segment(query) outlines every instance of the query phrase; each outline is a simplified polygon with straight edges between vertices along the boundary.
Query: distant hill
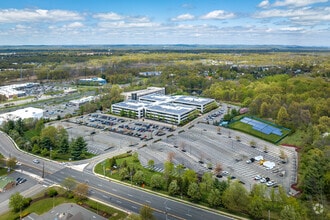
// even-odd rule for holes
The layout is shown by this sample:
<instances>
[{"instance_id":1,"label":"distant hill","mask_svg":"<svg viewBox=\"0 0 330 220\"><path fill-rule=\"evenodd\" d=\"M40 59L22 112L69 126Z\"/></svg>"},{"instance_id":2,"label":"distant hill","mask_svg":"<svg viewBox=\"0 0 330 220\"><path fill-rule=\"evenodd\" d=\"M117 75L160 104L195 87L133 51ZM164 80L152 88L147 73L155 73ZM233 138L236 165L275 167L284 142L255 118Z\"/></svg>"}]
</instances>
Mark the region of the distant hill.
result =
<instances>
[{"instance_id":1,"label":"distant hill","mask_svg":"<svg viewBox=\"0 0 330 220\"><path fill-rule=\"evenodd\" d=\"M214 45L184 44L162 45L150 45L134 44L130 45L120 44L118 45L29 45L7 46L0 46L0 53L20 52L29 51L35 51L62 50L66 50L91 51L105 52L116 51L124 51L149 52L155 51L172 52L205 52L203 51L212 52L278 52L295 52L293 51L302 52L330 52L330 47L312 47L288 45Z\"/></svg>"}]
</instances>

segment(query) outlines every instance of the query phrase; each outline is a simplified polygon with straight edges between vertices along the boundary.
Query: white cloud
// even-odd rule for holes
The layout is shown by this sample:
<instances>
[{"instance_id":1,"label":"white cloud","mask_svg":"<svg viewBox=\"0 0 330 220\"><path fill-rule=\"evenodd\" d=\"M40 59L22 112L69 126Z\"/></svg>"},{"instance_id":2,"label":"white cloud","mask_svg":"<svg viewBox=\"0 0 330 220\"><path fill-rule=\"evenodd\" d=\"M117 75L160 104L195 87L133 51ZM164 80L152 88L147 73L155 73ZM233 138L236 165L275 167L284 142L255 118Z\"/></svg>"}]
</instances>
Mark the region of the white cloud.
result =
<instances>
[{"instance_id":1,"label":"white cloud","mask_svg":"<svg viewBox=\"0 0 330 220\"><path fill-rule=\"evenodd\" d=\"M150 22L131 22L120 21L116 22L101 22L97 25L104 30L107 30L115 28L142 28L159 27L160 25L161 24Z\"/></svg>"},{"instance_id":2,"label":"white cloud","mask_svg":"<svg viewBox=\"0 0 330 220\"><path fill-rule=\"evenodd\" d=\"M33 10L27 9L20 10L16 9L3 9L1 10L0 11L0 23L6 23L27 22L40 22L49 21L54 22L63 21L78 20L82 20L83 18L80 14L75 12L63 10L49 10L37 9Z\"/></svg>"},{"instance_id":3,"label":"white cloud","mask_svg":"<svg viewBox=\"0 0 330 220\"><path fill-rule=\"evenodd\" d=\"M80 28L84 26L81 22L75 22L71 23L65 26L68 28Z\"/></svg>"},{"instance_id":4,"label":"white cloud","mask_svg":"<svg viewBox=\"0 0 330 220\"><path fill-rule=\"evenodd\" d=\"M272 6L278 7L279 6L286 6L299 7L311 5L317 3L324 3L329 1L327 0L281 0L277 0Z\"/></svg>"},{"instance_id":5,"label":"white cloud","mask_svg":"<svg viewBox=\"0 0 330 220\"><path fill-rule=\"evenodd\" d=\"M265 0L261 2L258 6L258 7L265 8L266 8L270 5L269 0Z\"/></svg>"},{"instance_id":6,"label":"white cloud","mask_svg":"<svg viewBox=\"0 0 330 220\"><path fill-rule=\"evenodd\" d=\"M123 20L125 17L113 12L108 12L110 13L99 13L93 16L95 18L97 18L103 20Z\"/></svg>"},{"instance_id":7,"label":"white cloud","mask_svg":"<svg viewBox=\"0 0 330 220\"><path fill-rule=\"evenodd\" d=\"M176 17L171 19L173 21L186 21L195 19L195 16L192 15L188 13L186 14L182 14Z\"/></svg>"},{"instance_id":8,"label":"white cloud","mask_svg":"<svg viewBox=\"0 0 330 220\"><path fill-rule=\"evenodd\" d=\"M283 27L285 28L280 28L280 30L285 31L295 32L305 30L303 28L299 27Z\"/></svg>"},{"instance_id":9,"label":"white cloud","mask_svg":"<svg viewBox=\"0 0 330 220\"><path fill-rule=\"evenodd\" d=\"M222 10L214 10L216 11L212 11L205 15L201 16L201 19L215 19L217 20L233 18L235 17L235 14L234 13L226 12Z\"/></svg>"},{"instance_id":10,"label":"white cloud","mask_svg":"<svg viewBox=\"0 0 330 220\"><path fill-rule=\"evenodd\" d=\"M330 21L330 7L318 8L305 7L303 8L298 8L285 10L279 9L274 9L262 11L258 13L254 14L256 18L281 18L288 19L293 22L302 24L307 25L312 25L319 24L323 22Z\"/></svg>"}]
</instances>

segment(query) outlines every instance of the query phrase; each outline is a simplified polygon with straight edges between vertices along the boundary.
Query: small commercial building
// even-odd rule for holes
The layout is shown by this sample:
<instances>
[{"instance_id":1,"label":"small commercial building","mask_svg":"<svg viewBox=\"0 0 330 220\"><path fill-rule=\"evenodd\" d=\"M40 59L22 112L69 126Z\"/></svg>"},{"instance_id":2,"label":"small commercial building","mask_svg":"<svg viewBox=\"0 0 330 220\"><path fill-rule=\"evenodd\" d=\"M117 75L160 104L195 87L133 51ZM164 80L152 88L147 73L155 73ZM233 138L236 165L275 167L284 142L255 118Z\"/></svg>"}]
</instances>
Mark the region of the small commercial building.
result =
<instances>
[{"instance_id":1,"label":"small commercial building","mask_svg":"<svg viewBox=\"0 0 330 220\"><path fill-rule=\"evenodd\" d=\"M79 107L84 104L92 101L96 99L95 98L94 96L87 96L89 97L84 97L80 99L74 100L69 101L69 104L73 106Z\"/></svg>"},{"instance_id":2,"label":"small commercial building","mask_svg":"<svg viewBox=\"0 0 330 220\"><path fill-rule=\"evenodd\" d=\"M15 121L19 119L29 119L27 118L39 119L43 117L43 109L29 107L27 108L21 109L11 112L5 113L0 115L0 125L4 122L11 120Z\"/></svg>"},{"instance_id":3,"label":"small commercial building","mask_svg":"<svg viewBox=\"0 0 330 220\"><path fill-rule=\"evenodd\" d=\"M79 79L77 83L80 85L105 85L107 83L105 79L97 77L93 77L95 78L81 79Z\"/></svg>"},{"instance_id":4,"label":"small commercial building","mask_svg":"<svg viewBox=\"0 0 330 220\"><path fill-rule=\"evenodd\" d=\"M38 83L24 83L22 84L17 84L2 86L0 88L0 94L1 94L7 97L8 99L16 97L21 97L26 96L26 91L23 90L31 88L41 85Z\"/></svg>"},{"instance_id":5,"label":"small commercial building","mask_svg":"<svg viewBox=\"0 0 330 220\"><path fill-rule=\"evenodd\" d=\"M142 76L148 77L155 76L160 76L162 72L160 71L149 71L147 72L139 72L139 75Z\"/></svg>"}]
</instances>

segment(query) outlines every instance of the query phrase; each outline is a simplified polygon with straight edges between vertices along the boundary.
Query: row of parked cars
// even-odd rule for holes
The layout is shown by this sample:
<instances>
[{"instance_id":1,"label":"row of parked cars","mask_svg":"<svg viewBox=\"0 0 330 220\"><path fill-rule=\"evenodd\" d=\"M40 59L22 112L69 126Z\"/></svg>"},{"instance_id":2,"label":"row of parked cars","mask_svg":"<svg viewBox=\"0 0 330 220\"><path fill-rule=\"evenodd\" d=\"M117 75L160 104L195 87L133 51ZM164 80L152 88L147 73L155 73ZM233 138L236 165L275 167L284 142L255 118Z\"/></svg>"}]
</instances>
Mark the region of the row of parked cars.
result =
<instances>
[{"instance_id":1,"label":"row of parked cars","mask_svg":"<svg viewBox=\"0 0 330 220\"><path fill-rule=\"evenodd\" d=\"M16 180L16 185L22 184L23 183L27 181L27 179L26 178L18 177Z\"/></svg>"},{"instance_id":2,"label":"row of parked cars","mask_svg":"<svg viewBox=\"0 0 330 220\"><path fill-rule=\"evenodd\" d=\"M265 186L272 187L278 187L278 185L276 181L272 180L268 177L263 177L260 175L258 175L254 177L254 180L259 181L260 183L264 183L267 185Z\"/></svg>"}]
</instances>

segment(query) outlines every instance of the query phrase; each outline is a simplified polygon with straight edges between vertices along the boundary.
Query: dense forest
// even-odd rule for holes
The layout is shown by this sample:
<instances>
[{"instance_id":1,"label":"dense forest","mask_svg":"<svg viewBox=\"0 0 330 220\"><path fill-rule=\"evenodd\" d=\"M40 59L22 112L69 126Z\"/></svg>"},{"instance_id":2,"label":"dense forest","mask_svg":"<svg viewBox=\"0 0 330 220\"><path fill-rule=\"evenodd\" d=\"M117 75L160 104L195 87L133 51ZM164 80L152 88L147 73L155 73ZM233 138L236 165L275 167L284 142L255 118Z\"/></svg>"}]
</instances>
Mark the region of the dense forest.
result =
<instances>
[{"instance_id":1,"label":"dense forest","mask_svg":"<svg viewBox=\"0 0 330 220\"><path fill-rule=\"evenodd\" d=\"M330 69L330 53L326 51L316 52L311 51L295 52L267 51L257 52L232 50L225 53L187 50L189 51L121 50L102 51L101 50L76 50L22 51L0 54L0 83L5 84L15 81L31 81L42 82L53 81L60 82L64 81L74 83L78 78L98 76L106 79L110 85L117 84L125 84L124 90L144 88L148 86L165 86L167 94L179 94L200 95L213 98L220 102L227 102L249 108L249 113L291 129L292 133L280 143L295 145L299 148L298 187L302 192L299 196L309 210L308 215L312 215L312 205L318 202L324 204L327 208L330 200L330 107L330 89L329 85ZM121 99L119 86L115 86L111 89L97 89L97 93L107 93L99 102L89 104L81 108L81 114L103 108L109 108L111 104ZM46 138L44 128L40 126L34 130L39 132L38 146L53 146L58 149L62 148ZM143 77L138 74L147 71L161 71L161 76ZM64 145L72 149L76 141ZM43 147L39 153L47 155L48 149L42 152ZM61 129L52 133L57 134L62 134ZM33 143L28 147L33 151ZM14 134L19 138L19 132Z\"/></svg>"}]
</instances>

